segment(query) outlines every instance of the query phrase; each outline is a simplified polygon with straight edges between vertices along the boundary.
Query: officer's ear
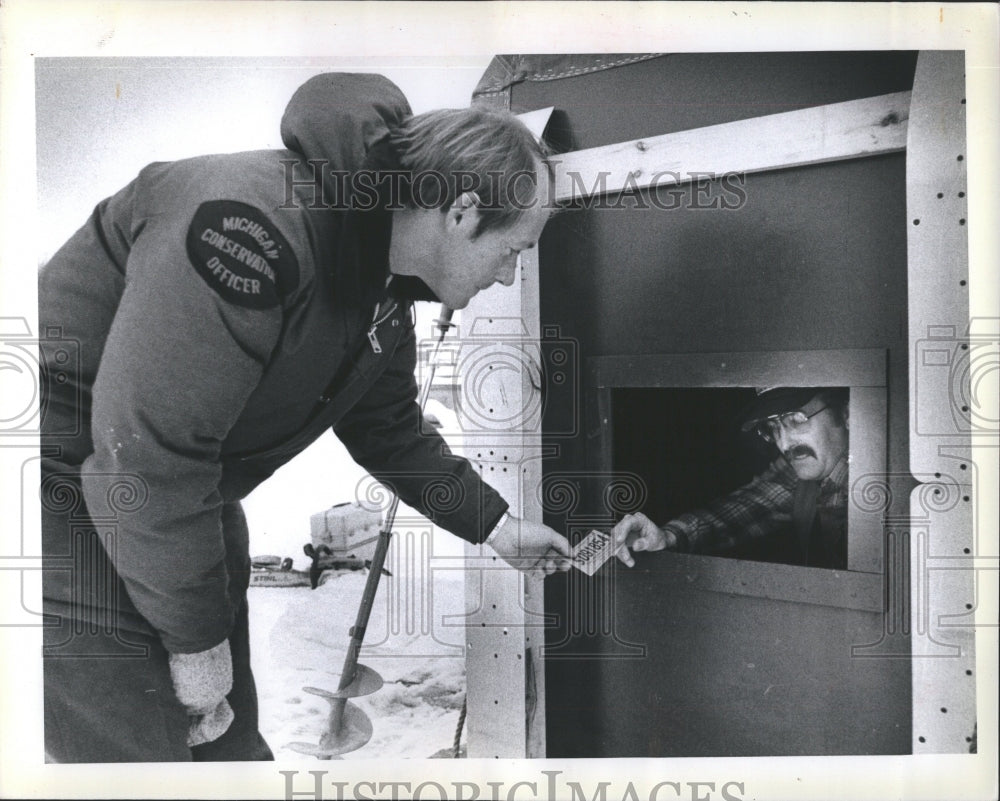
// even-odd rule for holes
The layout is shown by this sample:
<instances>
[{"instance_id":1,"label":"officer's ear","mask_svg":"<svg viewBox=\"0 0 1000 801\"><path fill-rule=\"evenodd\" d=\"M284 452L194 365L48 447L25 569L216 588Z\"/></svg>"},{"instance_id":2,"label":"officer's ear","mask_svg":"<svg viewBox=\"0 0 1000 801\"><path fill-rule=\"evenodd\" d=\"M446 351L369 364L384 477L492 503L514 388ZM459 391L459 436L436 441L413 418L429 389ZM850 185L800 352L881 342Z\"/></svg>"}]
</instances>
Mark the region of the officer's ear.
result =
<instances>
[{"instance_id":1,"label":"officer's ear","mask_svg":"<svg viewBox=\"0 0 1000 801\"><path fill-rule=\"evenodd\" d=\"M449 229L455 232L463 234L468 238L474 238L479 226L479 207L480 199L475 192L467 191L457 197L447 212L447 220Z\"/></svg>"}]
</instances>

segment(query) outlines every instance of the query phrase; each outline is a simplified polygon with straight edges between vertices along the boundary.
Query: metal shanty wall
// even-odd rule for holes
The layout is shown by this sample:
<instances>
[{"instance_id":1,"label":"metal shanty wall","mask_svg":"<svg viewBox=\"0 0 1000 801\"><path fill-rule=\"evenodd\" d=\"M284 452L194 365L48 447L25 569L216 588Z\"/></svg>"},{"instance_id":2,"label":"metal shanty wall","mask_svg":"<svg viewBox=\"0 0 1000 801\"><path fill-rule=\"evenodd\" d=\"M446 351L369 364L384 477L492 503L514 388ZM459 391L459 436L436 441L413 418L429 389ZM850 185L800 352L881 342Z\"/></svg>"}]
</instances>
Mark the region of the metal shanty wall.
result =
<instances>
[{"instance_id":1,"label":"metal shanty wall","mask_svg":"<svg viewBox=\"0 0 1000 801\"><path fill-rule=\"evenodd\" d=\"M543 519L540 499L533 489L541 483L541 430L542 412L540 378L544 360L538 317L538 271L536 248L521 253L517 279L520 293L496 288L479 293L462 313L456 372L462 392L455 407L463 434L463 454L473 462L480 474L508 500L513 517L535 521ZM466 686L468 757L522 758L544 754L545 715L542 652L545 625L542 580L521 574L496 557L488 546L466 546ZM540 136L549 116L544 112L523 120Z\"/></svg>"},{"instance_id":2,"label":"metal shanty wall","mask_svg":"<svg viewBox=\"0 0 1000 801\"><path fill-rule=\"evenodd\" d=\"M998 334L969 320L965 103L964 65L962 52L922 52L915 73L907 152L907 202L910 275L909 330L913 353L910 374L910 458L912 474L921 482L912 492L908 519L892 521L893 529L909 530L911 589L909 597L913 660L913 753L969 751L975 739L975 629L977 569L991 569L973 535L972 505L996 490L976 486L976 454L982 454L983 436L988 434L989 411L978 404L973 388L977 358L986 350L994 350Z\"/></svg>"},{"instance_id":3,"label":"metal shanty wall","mask_svg":"<svg viewBox=\"0 0 1000 801\"><path fill-rule=\"evenodd\" d=\"M464 452L485 479L507 498L513 516L540 522L542 516L540 501L533 489L540 484L542 471L540 442L541 406L538 380L542 356L538 345L537 312L520 302L523 296L537 296L537 270L533 252L523 252L519 274L524 290L521 294L484 291L463 311L459 363L463 393L457 410L463 431ZM466 546L466 659L468 750L469 757L520 758L537 755L545 746L544 674L541 659L544 630L542 580L519 573L494 555L488 546Z\"/></svg>"},{"instance_id":4,"label":"metal shanty wall","mask_svg":"<svg viewBox=\"0 0 1000 801\"><path fill-rule=\"evenodd\" d=\"M962 76L953 54L923 54L907 53L684 54L658 57L500 57L481 83L481 98L523 110L556 107L547 133L561 153L556 197L573 202L549 224L537 254L525 254L520 298L486 294L463 314L463 336L482 335L512 371L480 382L478 437L469 437L466 453L514 503L514 513L543 520L575 539L631 510L654 510L669 490L657 481L670 459L679 470L698 455L659 452L654 441L616 450L613 387L749 387L763 374L769 383L850 385L852 422L852 535L848 571L836 571L673 553L641 554L631 572L612 562L591 580L575 572L546 581L544 593L477 551L468 586L469 612L476 617L467 637L469 756L692 756L897 753L969 750L975 724L970 617L975 605L971 572L977 564L968 509L977 497L969 434L975 435L976 412L966 375L977 341L967 328L963 151ZM695 187L716 200L743 196L736 208L692 208ZM632 202L603 209L576 202L594 196L623 196Z\"/></svg>"}]
</instances>

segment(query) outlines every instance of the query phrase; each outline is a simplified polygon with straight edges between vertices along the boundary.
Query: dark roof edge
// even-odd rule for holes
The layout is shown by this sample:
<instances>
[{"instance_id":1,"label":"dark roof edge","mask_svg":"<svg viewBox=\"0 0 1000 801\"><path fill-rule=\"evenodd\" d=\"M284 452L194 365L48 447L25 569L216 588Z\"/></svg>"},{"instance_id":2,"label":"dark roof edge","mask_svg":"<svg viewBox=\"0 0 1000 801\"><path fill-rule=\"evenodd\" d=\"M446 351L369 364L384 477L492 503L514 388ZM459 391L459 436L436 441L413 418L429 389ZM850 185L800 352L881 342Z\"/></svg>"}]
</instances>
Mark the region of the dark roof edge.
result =
<instances>
[{"instance_id":1,"label":"dark roof edge","mask_svg":"<svg viewBox=\"0 0 1000 801\"><path fill-rule=\"evenodd\" d=\"M473 92L473 100L503 93L516 83L527 81L537 82L555 80L596 72L664 56L662 52L636 54L518 55L498 55L493 58Z\"/></svg>"}]
</instances>

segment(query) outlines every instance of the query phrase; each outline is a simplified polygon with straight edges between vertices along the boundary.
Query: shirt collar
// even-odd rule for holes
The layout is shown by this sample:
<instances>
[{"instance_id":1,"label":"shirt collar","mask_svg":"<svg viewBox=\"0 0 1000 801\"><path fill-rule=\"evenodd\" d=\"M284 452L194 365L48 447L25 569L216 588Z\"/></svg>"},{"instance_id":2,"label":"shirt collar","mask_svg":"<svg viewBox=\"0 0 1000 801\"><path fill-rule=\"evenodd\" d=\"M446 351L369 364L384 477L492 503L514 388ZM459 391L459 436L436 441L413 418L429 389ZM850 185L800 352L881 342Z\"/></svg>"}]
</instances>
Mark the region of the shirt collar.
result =
<instances>
[{"instance_id":1,"label":"shirt collar","mask_svg":"<svg viewBox=\"0 0 1000 801\"><path fill-rule=\"evenodd\" d=\"M840 487L846 484L849 471L849 466L846 454L840 458L827 478L822 482L824 486L833 486Z\"/></svg>"}]
</instances>

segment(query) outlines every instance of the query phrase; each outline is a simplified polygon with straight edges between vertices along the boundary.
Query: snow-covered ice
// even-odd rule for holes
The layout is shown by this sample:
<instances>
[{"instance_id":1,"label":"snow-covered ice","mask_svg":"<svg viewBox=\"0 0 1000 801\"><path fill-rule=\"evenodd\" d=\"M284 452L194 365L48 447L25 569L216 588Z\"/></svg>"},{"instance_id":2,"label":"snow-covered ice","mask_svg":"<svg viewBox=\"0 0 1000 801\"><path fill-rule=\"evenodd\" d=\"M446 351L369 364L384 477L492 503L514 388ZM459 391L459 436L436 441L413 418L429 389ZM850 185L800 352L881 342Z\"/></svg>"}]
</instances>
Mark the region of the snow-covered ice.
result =
<instances>
[{"instance_id":1,"label":"snow-covered ice","mask_svg":"<svg viewBox=\"0 0 1000 801\"><path fill-rule=\"evenodd\" d=\"M344 759L450 756L466 688L461 626L443 627L448 615L461 616L464 607L462 573L456 570L433 572L433 594L425 586L418 590L419 597L433 599L432 633L398 608L402 594L393 591L394 581L383 575L359 661L381 674L386 684L374 694L352 700L372 719L374 731L371 741L360 750L344 755ZM252 656L260 704L260 728L278 759L301 757L287 746L294 741L318 743L330 709L328 701L303 691L304 685L335 691L365 581L366 572L337 573L314 591L307 588L251 588L250 593Z\"/></svg>"}]
</instances>

